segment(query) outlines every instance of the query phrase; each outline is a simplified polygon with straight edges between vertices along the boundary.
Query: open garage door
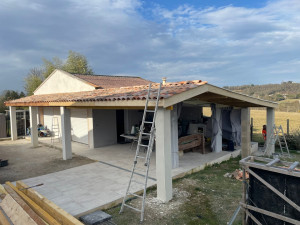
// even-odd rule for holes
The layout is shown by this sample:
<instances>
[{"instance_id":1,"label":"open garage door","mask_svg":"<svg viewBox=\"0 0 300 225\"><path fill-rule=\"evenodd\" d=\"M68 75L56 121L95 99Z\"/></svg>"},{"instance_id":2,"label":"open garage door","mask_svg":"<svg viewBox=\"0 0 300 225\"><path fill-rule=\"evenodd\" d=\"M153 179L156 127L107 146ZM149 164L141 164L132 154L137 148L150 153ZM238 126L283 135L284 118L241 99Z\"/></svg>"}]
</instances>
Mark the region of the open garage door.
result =
<instances>
[{"instance_id":1,"label":"open garage door","mask_svg":"<svg viewBox=\"0 0 300 225\"><path fill-rule=\"evenodd\" d=\"M71 130L72 136L72 140L78 142L86 144L88 144L88 129L87 114L87 110L85 109L71 109L71 126L72 132Z\"/></svg>"}]
</instances>

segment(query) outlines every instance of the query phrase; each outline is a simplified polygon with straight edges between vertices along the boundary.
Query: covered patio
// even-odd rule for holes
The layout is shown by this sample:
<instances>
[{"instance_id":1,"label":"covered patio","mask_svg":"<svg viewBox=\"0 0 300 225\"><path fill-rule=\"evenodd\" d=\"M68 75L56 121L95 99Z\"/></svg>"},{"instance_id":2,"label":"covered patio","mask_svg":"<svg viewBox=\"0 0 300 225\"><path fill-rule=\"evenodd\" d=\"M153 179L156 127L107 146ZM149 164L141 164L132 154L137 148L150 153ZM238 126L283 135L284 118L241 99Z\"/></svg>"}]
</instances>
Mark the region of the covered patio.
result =
<instances>
[{"instance_id":1,"label":"covered patio","mask_svg":"<svg viewBox=\"0 0 300 225\"><path fill-rule=\"evenodd\" d=\"M44 186L36 187L34 189L74 216L79 216L99 209L103 209L111 207L121 202L128 184L131 169L135 151L130 149L130 144L120 144L98 148L91 149L86 145L74 142L72 142L73 153L95 160L97 162L62 171L24 180L27 185L35 185L42 182ZM218 153L210 153L203 155L196 152L192 152L183 155L180 159L179 167L172 169L172 179L177 178L193 172L199 171L210 165L224 161L239 155L241 150L240 149L232 152L223 151ZM154 151L151 158L151 163L149 175L148 186L149 187L157 184L156 173L156 155ZM44 138L40 138L39 143L47 146L51 145L50 139ZM133 187L135 192L143 191L141 185ZM54 147L61 149L61 144L56 142ZM144 168L140 166L138 172L142 172Z\"/></svg>"},{"instance_id":2,"label":"covered patio","mask_svg":"<svg viewBox=\"0 0 300 225\"><path fill-rule=\"evenodd\" d=\"M214 86L200 80L195 81L173 82L163 84L156 119L156 147L155 158L151 163L150 176L156 179L157 189L157 198L165 203L172 199L172 177L177 176L184 172L199 168L221 157L230 158L232 153L224 152L222 143L223 139L221 120L223 110L229 110L237 112L233 118L238 118L239 143L236 147L241 149L241 156L245 157L251 154L250 127L250 107L265 107L267 112L267 144L274 124L275 103L240 94ZM89 154L94 153L98 160L110 168L112 164L114 169L122 168L127 170L131 169L134 150L133 153L101 150L104 154L98 154L95 144L97 140L112 139L117 140L117 132L108 129L118 125L115 115L117 110L143 110L147 93L148 85L94 90L81 92L44 94L34 95L5 103L10 106L11 120L12 140L16 140L15 125L15 114L16 106L29 106L30 111L31 139L33 148L38 145L38 138L37 127L39 115L38 108L55 107L60 115L62 150L63 159L72 159L72 152L76 152L72 140L71 113L72 109L84 109L86 113L86 118L88 130L85 134L88 140L87 146ZM199 109L210 106L213 112L211 118L212 134L211 139L212 152L207 154L191 153L179 157L179 148L178 144L179 130L180 108L186 105ZM149 97L153 99L158 90L159 84L152 83L153 92ZM196 119L201 122L202 113L198 110ZM274 152L274 146L270 146L270 153ZM188 115L195 115L195 111L191 110ZM106 155L105 161L100 159ZM150 107L154 107L154 102ZM119 145L117 149L122 149ZM105 175L110 176L109 172ZM101 128L100 132L96 131Z\"/></svg>"}]
</instances>

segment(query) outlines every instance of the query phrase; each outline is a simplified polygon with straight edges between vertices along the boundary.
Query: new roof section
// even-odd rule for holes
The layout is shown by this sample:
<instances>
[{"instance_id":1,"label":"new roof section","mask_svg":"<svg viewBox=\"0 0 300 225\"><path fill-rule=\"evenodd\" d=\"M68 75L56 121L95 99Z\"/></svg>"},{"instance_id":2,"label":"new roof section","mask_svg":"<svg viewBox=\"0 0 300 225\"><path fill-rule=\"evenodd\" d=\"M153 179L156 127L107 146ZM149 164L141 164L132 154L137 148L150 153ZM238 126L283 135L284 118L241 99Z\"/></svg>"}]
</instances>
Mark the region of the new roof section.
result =
<instances>
[{"instance_id":1,"label":"new roof section","mask_svg":"<svg viewBox=\"0 0 300 225\"><path fill-rule=\"evenodd\" d=\"M74 76L87 82L100 89L113 88L125 87L132 86L147 85L152 82L151 81L144 79L140 77L130 76L123 76L103 75L89 75L75 74L71 74Z\"/></svg>"},{"instance_id":2,"label":"new roof section","mask_svg":"<svg viewBox=\"0 0 300 225\"><path fill-rule=\"evenodd\" d=\"M145 104L145 100L148 92L148 85L141 85L139 86L133 86L117 88L97 89L90 91L37 95L30 96L19 99L6 102L6 106L58 106L81 107L126 108L138 107L143 108ZM192 101L196 104L209 103L213 103L235 107L277 107L276 103L251 97L211 85L205 81L197 80L192 81L172 82L162 85L159 106L166 108L173 105L187 100ZM153 99L157 96L157 92L159 85L158 83L152 83L152 91L149 99ZM154 106L154 101L152 102Z\"/></svg>"}]
</instances>

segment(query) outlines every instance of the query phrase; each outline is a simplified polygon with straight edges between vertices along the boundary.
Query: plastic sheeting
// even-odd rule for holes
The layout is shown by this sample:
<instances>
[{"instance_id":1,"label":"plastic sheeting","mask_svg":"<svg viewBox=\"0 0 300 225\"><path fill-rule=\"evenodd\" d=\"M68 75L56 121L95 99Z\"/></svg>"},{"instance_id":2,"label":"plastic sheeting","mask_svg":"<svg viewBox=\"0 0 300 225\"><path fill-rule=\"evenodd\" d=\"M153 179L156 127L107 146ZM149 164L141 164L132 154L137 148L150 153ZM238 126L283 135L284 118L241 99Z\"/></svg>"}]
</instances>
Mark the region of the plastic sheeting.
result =
<instances>
[{"instance_id":1,"label":"plastic sheeting","mask_svg":"<svg viewBox=\"0 0 300 225\"><path fill-rule=\"evenodd\" d=\"M217 109L215 104L211 104L211 109L212 113L211 117L212 121L212 136L211 147L213 152L221 152L222 150L222 116L221 109Z\"/></svg>"},{"instance_id":2,"label":"plastic sheeting","mask_svg":"<svg viewBox=\"0 0 300 225\"><path fill-rule=\"evenodd\" d=\"M241 144L241 109L233 109L230 114L230 118L232 130L233 140L237 146L240 146Z\"/></svg>"}]
</instances>

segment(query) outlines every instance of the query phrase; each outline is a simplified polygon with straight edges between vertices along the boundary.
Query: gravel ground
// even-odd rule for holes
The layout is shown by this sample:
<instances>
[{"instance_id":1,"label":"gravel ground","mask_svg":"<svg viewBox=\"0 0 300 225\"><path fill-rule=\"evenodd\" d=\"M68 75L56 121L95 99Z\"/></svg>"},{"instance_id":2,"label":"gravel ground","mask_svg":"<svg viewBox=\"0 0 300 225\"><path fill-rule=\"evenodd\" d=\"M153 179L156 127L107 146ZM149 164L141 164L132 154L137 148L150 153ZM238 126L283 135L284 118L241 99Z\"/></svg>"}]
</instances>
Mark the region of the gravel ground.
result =
<instances>
[{"instance_id":1,"label":"gravel ground","mask_svg":"<svg viewBox=\"0 0 300 225\"><path fill-rule=\"evenodd\" d=\"M91 159L73 154L73 158L70 160L63 160L61 150L55 149L41 145L36 148L32 148L30 141L24 139L20 139L16 141L0 141L0 159L8 159L9 166L4 167L0 167L0 185L8 181L15 181L25 179L50 173L56 172L75 167L95 162Z\"/></svg>"}]
</instances>

